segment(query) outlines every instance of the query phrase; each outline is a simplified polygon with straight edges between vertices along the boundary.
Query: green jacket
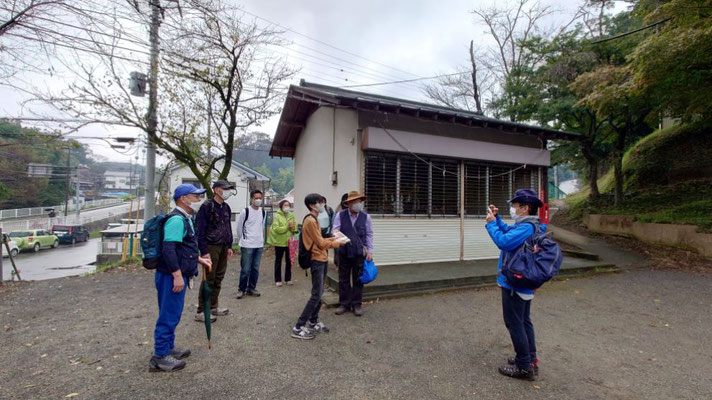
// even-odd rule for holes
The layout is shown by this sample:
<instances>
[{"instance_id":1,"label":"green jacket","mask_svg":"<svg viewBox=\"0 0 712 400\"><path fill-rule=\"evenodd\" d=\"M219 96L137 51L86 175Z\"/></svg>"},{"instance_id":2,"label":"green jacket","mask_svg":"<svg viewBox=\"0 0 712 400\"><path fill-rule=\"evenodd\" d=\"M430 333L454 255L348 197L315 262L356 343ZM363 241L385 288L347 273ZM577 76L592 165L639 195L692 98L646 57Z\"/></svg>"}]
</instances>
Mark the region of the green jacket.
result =
<instances>
[{"instance_id":1,"label":"green jacket","mask_svg":"<svg viewBox=\"0 0 712 400\"><path fill-rule=\"evenodd\" d=\"M280 209L274 216L273 222L269 230L267 240L267 245L279 247L288 247L288 241L297 231L297 226L295 217L293 213L286 214ZM290 229L288 225L292 221L294 226Z\"/></svg>"}]
</instances>

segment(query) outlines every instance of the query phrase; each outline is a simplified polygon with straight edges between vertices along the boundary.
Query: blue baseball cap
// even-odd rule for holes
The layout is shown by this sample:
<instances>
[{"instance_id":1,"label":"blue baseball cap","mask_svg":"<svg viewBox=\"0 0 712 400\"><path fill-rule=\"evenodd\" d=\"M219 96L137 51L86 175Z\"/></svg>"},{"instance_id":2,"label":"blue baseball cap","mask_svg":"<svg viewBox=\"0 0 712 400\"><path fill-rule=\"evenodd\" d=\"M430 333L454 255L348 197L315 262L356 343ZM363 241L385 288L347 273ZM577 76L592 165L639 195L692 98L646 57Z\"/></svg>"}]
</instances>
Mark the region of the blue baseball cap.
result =
<instances>
[{"instance_id":1,"label":"blue baseball cap","mask_svg":"<svg viewBox=\"0 0 712 400\"><path fill-rule=\"evenodd\" d=\"M175 200L183 196L193 194L202 194L206 192L206 189L199 189L191 184L182 184L177 186L174 192L173 199Z\"/></svg>"}]
</instances>

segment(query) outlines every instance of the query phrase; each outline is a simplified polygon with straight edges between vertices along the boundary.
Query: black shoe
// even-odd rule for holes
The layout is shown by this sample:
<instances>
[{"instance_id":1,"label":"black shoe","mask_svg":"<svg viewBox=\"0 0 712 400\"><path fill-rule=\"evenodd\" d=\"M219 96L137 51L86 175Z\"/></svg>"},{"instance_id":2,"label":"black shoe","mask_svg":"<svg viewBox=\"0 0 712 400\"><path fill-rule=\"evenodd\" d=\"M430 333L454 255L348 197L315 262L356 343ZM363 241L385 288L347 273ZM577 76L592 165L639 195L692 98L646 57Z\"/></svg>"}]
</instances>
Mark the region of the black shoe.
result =
<instances>
[{"instance_id":1,"label":"black shoe","mask_svg":"<svg viewBox=\"0 0 712 400\"><path fill-rule=\"evenodd\" d=\"M256 290L249 290L245 293L249 296L259 297L261 296L260 292L255 289Z\"/></svg>"},{"instance_id":2,"label":"black shoe","mask_svg":"<svg viewBox=\"0 0 712 400\"><path fill-rule=\"evenodd\" d=\"M179 360L174 357L170 354L162 357L158 357L154 355L151 359L149 363L149 371L154 372L172 372L180 370L184 368L187 362Z\"/></svg>"},{"instance_id":3,"label":"black shoe","mask_svg":"<svg viewBox=\"0 0 712 400\"><path fill-rule=\"evenodd\" d=\"M500 374L513 378L530 381L535 381L535 376L533 369L520 369L514 365L505 365L498 368Z\"/></svg>"},{"instance_id":4,"label":"black shoe","mask_svg":"<svg viewBox=\"0 0 712 400\"><path fill-rule=\"evenodd\" d=\"M170 350L170 355L179 360L185 359L191 355L191 351L188 349L184 349L174 348Z\"/></svg>"},{"instance_id":5,"label":"black shoe","mask_svg":"<svg viewBox=\"0 0 712 400\"><path fill-rule=\"evenodd\" d=\"M539 374L539 360L537 359L535 359L532 363L531 365L534 372L537 377ZM515 365L515 357L509 357L507 361L509 365Z\"/></svg>"}]
</instances>

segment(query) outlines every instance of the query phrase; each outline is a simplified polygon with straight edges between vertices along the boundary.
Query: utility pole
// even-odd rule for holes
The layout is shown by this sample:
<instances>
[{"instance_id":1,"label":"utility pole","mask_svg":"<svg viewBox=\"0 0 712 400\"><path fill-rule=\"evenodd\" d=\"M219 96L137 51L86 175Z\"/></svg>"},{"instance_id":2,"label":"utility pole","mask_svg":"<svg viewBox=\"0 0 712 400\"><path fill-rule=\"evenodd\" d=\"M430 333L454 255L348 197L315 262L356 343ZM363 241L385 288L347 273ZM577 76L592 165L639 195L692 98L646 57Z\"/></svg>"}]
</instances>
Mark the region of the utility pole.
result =
<instances>
[{"instance_id":1,"label":"utility pole","mask_svg":"<svg viewBox=\"0 0 712 400\"><path fill-rule=\"evenodd\" d=\"M81 224L80 219L80 199L79 195L80 191L80 166L78 163L76 173L75 201L76 211L76 219L75 223L77 224Z\"/></svg>"},{"instance_id":2,"label":"utility pole","mask_svg":"<svg viewBox=\"0 0 712 400\"><path fill-rule=\"evenodd\" d=\"M155 215L155 158L156 152L154 139L157 135L157 119L158 99L157 95L158 85L159 43L159 30L161 22L161 13L160 0L150 0L149 3L151 7L150 42L150 68L148 80L149 88L149 100L147 116L147 131L146 166L146 179L144 217L146 221Z\"/></svg>"},{"instance_id":3,"label":"utility pole","mask_svg":"<svg viewBox=\"0 0 712 400\"><path fill-rule=\"evenodd\" d=\"M70 184L70 164L71 146L68 146L67 162L66 169L65 192L65 201L64 212L65 222L66 224L66 219L68 212L69 190Z\"/></svg>"}]
</instances>

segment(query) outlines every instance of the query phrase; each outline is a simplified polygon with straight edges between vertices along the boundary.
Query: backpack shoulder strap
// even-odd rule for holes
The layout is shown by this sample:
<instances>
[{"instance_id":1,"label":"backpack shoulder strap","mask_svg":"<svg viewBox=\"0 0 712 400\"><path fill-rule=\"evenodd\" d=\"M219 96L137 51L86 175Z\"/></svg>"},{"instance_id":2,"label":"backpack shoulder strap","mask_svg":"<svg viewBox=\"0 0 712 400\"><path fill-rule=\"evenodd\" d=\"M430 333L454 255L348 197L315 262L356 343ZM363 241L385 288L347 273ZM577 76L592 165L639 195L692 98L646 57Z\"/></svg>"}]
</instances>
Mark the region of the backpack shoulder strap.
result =
<instances>
[{"instance_id":1,"label":"backpack shoulder strap","mask_svg":"<svg viewBox=\"0 0 712 400\"><path fill-rule=\"evenodd\" d=\"M310 216L314 219L318 226L319 223L318 220L315 216L310 213L304 217L302 224L302 236L304 232L304 224L307 218L311 217ZM313 241L312 245L309 250L311 252L314 246L314 242ZM303 243L303 239L302 237L302 241Z\"/></svg>"}]
</instances>

